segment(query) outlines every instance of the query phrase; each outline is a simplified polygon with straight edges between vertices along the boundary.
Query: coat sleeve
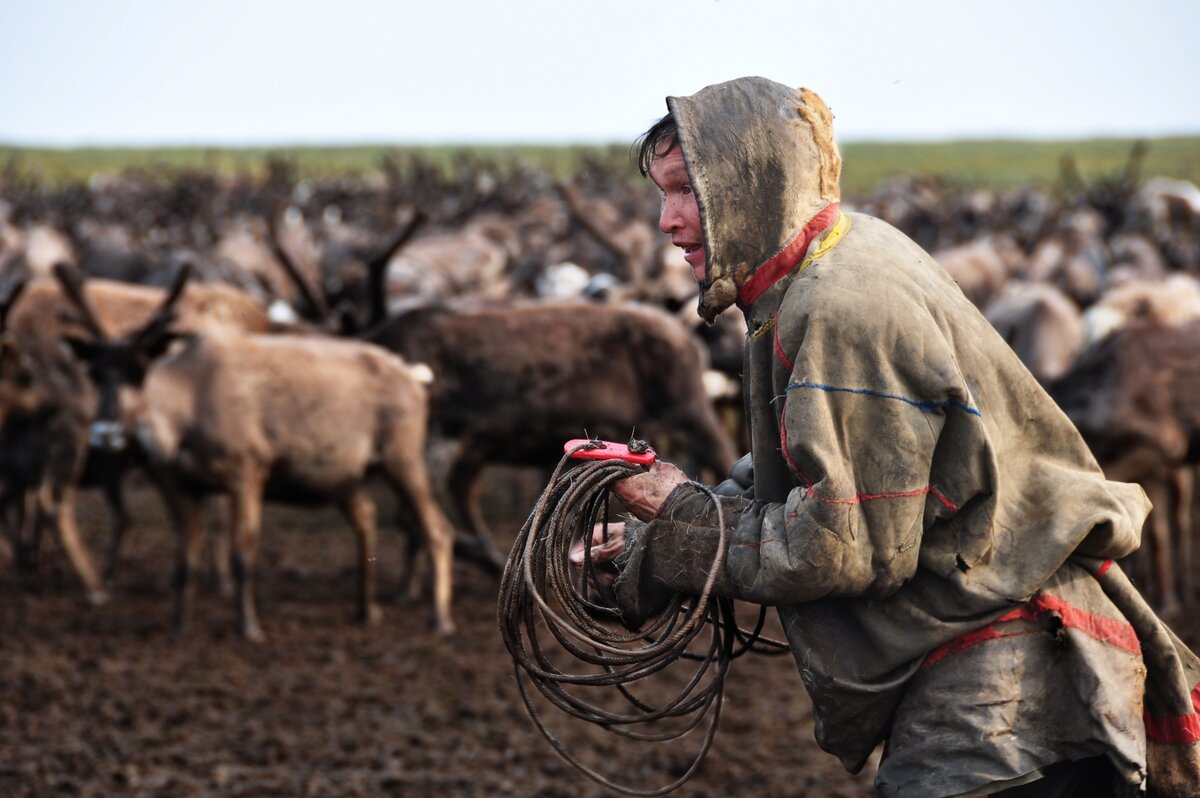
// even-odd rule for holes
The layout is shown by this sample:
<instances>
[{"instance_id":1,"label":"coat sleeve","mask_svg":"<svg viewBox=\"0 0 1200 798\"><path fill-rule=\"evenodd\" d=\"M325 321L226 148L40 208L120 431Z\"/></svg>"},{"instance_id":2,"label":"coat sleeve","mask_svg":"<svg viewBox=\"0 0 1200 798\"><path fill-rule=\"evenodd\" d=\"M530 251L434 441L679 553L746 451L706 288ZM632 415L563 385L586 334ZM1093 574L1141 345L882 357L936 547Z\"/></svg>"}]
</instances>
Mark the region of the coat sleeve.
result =
<instances>
[{"instance_id":1,"label":"coat sleeve","mask_svg":"<svg viewBox=\"0 0 1200 798\"><path fill-rule=\"evenodd\" d=\"M780 361L777 385L787 385L781 400L768 405L779 412L780 455L785 459L793 483L778 492L778 502L735 497L720 497L727 536L727 550L715 589L720 595L771 605L791 605L833 596L887 596L916 572L924 527L936 518L952 515L957 509L930 481L946 414L972 412L950 350L933 321L907 318L886 311L853 313L830 303L825 312L802 314L775 331ZM635 626L664 604L673 591L698 593L714 560L719 538L716 509L708 495L684 484L673 493L658 514L631 542L617 593L625 620Z\"/></svg>"}]
</instances>

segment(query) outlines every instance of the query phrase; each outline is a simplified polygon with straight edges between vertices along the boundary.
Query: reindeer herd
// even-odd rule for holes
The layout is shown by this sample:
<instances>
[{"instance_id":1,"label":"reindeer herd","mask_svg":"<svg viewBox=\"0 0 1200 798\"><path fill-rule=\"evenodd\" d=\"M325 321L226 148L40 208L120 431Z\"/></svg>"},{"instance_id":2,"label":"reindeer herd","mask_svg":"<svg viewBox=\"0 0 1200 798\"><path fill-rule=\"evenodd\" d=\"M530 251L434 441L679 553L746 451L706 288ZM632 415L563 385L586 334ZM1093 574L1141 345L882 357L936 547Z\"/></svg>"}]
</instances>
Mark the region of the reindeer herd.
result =
<instances>
[{"instance_id":1,"label":"reindeer herd","mask_svg":"<svg viewBox=\"0 0 1200 798\"><path fill-rule=\"evenodd\" d=\"M480 489L488 464L547 465L557 460L564 440L587 435L648 438L695 475L722 476L741 449L739 367L744 328L733 311L708 328L697 324L691 271L653 226L658 198L649 186L630 179L628 164L590 161L568 182L517 164L465 159L450 171L416 160L386 160L381 178L301 181L286 162L270 161L265 175L222 178L202 172L128 173L83 186L50 187L11 164L0 175L0 470L0 567L33 574L44 551L60 546L92 603L107 600L130 519L121 486L131 468L145 473L162 497L177 530L175 628L184 631L207 547L204 508L218 502L225 520L214 540L214 566L237 605L243 635L263 639L253 591L264 500L338 506L358 537L358 615L366 623L380 618L374 589L378 515L370 484L380 480L396 493L408 542L404 581L413 596L431 584L436 629L450 633L453 553L495 572L504 563L481 506ZM1140 178L1136 152L1125 172L1087 182L1065 169L1061 186L1007 191L957 189L929 179L902 179L847 204L892 222L934 254L1074 421L1111 477L1143 483L1155 503L1142 551L1128 564L1152 599L1165 608L1194 601L1193 490L1200 445L1200 191L1190 184ZM75 518L79 491L102 489L114 522L99 568Z\"/></svg>"}]
</instances>

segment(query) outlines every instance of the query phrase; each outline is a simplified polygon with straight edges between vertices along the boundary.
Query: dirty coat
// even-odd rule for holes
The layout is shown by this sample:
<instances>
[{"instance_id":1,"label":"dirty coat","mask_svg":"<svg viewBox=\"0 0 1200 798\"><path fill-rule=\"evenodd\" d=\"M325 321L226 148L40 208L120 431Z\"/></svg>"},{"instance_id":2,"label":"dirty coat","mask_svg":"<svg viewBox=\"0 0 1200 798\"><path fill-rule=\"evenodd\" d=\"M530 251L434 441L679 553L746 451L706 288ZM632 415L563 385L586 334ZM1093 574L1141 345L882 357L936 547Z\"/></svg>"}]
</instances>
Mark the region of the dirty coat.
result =
<instances>
[{"instance_id":1,"label":"dirty coat","mask_svg":"<svg viewBox=\"0 0 1200 798\"><path fill-rule=\"evenodd\" d=\"M832 143L828 111L815 94L750 77L668 100L700 207L708 259L700 312L710 317L735 300L745 313L749 327L744 379L753 453L721 492L729 542L715 593L776 607L813 703L817 741L853 772L886 740L876 784L881 796L957 796L1025 784L1051 763L1104 755L1131 790L1148 778L1152 793L1198 795L1200 720L1192 703L1200 673L1196 657L1156 618L1112 561L1136 550L1149 504L1139 486L1108 481L1070 422L946 273L917 245L881 220L839 210L836 183L840 162ZM626 623L636 627L676 591L699 593L718 544L715 509L704 492L681 484L647 526L629 531L616 595Z\"/></svg>"}]
</instances>

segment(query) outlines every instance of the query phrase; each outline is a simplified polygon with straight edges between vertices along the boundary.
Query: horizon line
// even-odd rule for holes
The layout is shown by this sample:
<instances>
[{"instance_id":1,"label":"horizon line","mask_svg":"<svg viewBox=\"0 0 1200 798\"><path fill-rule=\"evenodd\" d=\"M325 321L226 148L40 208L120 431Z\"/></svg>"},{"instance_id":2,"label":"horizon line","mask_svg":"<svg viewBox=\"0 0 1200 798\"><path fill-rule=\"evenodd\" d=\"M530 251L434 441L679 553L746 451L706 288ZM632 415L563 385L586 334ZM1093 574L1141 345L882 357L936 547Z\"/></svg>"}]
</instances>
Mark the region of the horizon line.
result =
<instances>
[{"instance_id":1,"label":"horizon line","mask_svg":"<svg viewBox=\"0 0 1200 798\"><path fill-rule=\"evenodd\" d=\"M47 143L0 136L0 149L72 151L91 150L224 150L460 148L510 149L525 148L604 148L633 146L633 140L500 140L496 141L461 139L391 141L379 140L345 140L199 141L84 141ZM985 142L1038 142L1119 141L1200 138L1200 128L1194 131L1081 133L1077 134L1023 134L1019 133L969 134L951 134L923 137L907 137L900 135L853 136L839 139L838 145L872 144L885 145L910 145Z\"/></svg>"}]
</instances>

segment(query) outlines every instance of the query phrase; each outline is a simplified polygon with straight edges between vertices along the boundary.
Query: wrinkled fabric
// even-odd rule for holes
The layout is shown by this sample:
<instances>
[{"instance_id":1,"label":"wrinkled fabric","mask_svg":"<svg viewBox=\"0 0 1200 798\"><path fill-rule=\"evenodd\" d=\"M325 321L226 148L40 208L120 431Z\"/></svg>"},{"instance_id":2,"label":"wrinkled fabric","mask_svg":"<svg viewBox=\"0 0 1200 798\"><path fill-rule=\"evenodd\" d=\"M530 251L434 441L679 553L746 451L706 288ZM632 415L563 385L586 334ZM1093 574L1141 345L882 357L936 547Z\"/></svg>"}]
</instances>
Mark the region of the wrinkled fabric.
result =
<instances>
[{"instance_id":1,"label":"wrinkled fabric","mask_svg":"<svg viewBox=\"0 0 1200 798\"><path fill-rule=\"evenodd\" d=\"M716 585L717 594L776 606L813 704L817 741L856 773L879 742L890 740L877 780L881 796L953 796L992 784L1015 786L1054 762L1106 754L1129 786L1146 778L1147 744L1143 708L1174 720L1170 763L1155 769L1152 744L1150 780L1177 769L1176 781L1196 793L1197 745L1187 739L1196 660L1152 614L1130 626L1128 596L1112 599L1101 580L1069 558L1084 556L1101 563L1134 552L1149 505L1139 486L1107 481L1073 426L957 286L925 252L885 222L849 213L850 229L836 247L775 282L745 310L749 329L744 376L753 461L720 490L731 543ZM797 155L793 141L782 141L773 157L744 158L730 136L765 106L769 116L789 90L776 88L733 106L723 99L753 97L759 78L735 90L704 91L682 106L681 144L703 210L706 239L714 265L728 252L759 252L720 262L751 264L828 203L810 159L801 161L798 183L773 166ZM625 621L635 627L677 591L698 593L717 547L716 513L705 494L683 484L629 545L616 593ZM923 669L927 656L992 624L1031 624L1039 633L991 636ZM1067 622L1104 618L1128 645L1118 648ZM941 738L955 745L930 742L920 731L959 710ZM972 695L987 695L1016 713L972 705ZM1162 692L1168 705L1155 710L1150 698ZM756 163L773 165L766 176L753 173ZM792 219L779 234L770 233L780 219ZM755 271L747 266L736 278L744 283ZM1055 701L1028 702L1045 693ZM723 101L706 110L707 97Z\"/></svg>"},{"instance_id":2,"label":"wrinkled fabric","mask_svg":"<svg viewBox=\"0 0 1200 798\"><path fill-rule=\"evenodd\" d=\"M709 322L735 302L744 282L760 266L788 247L820 209L839 200L841 160L833 141L832 115L818 95L806 89L795 89L761 78L747 78L707 87L691 97L668 97L667 105L678 125L680 143L697 198L706 245L706 276L701 286L699 314ZM745 193L727 192L727 186L745 184Z\"/></svg>"},{"instance_id":3,"label":"wrinkled fabric","mask_svg":"<svg viewBox=\"0 0 1200 798\"><path fill-rule=\"evenodd\" d=\"M1028 775L1057 762L1107 756L1125 780L1124 794L1131 794L1144 778L1145 746L1140 733L1143 709L1141 692L1128 686L1144 684L1146 673L1134 631L1111 602L1106 599L1093 575L1076 563L1062 566L1024 609L1003 618L940 656L927 656L908 683L895 713L878 782L881 794L920 798L929 795L927 784L938 784L942 795L974 794L985 783L993 793L1026 782ZM981 734L990 744L980 746Z\"/></svg>"}]
</instances>

